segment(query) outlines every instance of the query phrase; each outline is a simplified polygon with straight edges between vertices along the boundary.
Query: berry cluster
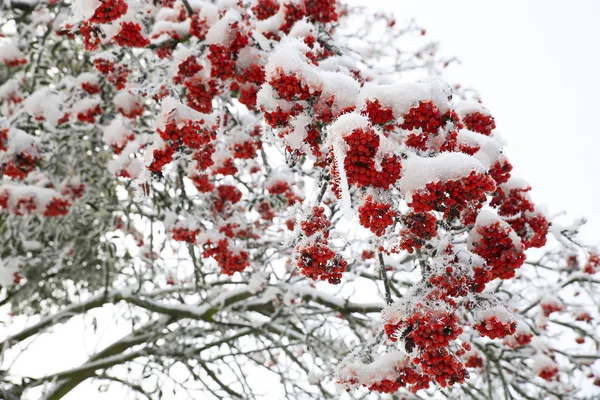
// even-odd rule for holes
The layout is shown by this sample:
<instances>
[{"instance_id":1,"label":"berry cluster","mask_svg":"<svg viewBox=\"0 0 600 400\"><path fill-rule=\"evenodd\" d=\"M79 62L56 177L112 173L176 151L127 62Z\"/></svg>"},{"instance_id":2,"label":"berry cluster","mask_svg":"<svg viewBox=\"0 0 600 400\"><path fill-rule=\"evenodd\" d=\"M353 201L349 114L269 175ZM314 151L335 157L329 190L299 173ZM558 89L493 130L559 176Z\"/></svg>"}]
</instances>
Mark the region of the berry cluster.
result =
<instances>
[{"instance_id":1,"label":"berry cluster","mask_svg":"<svg viewBox=\"0 0 600 400\"><path fill-rule=\"evenodd\" d=\"M279 97L282 99L290 101L295 100L306 100L317 94L309 86L303 79L295 74L288 74L279 67L272 78L268 82L276 91Z\"/></svg>"},{"instance_id":2,"label":"berry cluster","mask_svg":"<svg viewBox=\"0 0 600 400\"><path fill-rule=\"evenodd\" d=\"M128 5L126 1L122 0L103 0L100 4L95 10L93 16L88 20L93 23L106 24L111 22L117 19L123 15L127 13Z\"/></svg>"},{"instance_id":3,"label":"berry cluster","mask_svg":"<svg viewBox=\"0 0 600 400\"><path fill-rule=\"evenodd\" d=\"M446 348L431 348L425 349L421 355L412 361L416 364L420 364L424 374L431 377L442 387L453 385L457 383L463 383L468 376L465 366L460 360Z\"/></svg>"},{"instance_id":4,"label":"berry cluster","mask_svg":"<svg viewBox=\"0 0 600 400\"><path fill-rule=\"evenodd\" d=\"M469 130L480 133L486 135L490 135L492 131L496 127L495 122L493 117L489 115L485 115L479 112L474 112L463 116L462 120L464 124Z\"/></svg>"},{"instance_id":5,"label":"berry cluster","mask_svg":"<svg viewBox=\"0 0 600 400\"><path fill-rule=\"evenodd\" d=\"M490 175L498 185L507 182L511 176L511 172L513 168L508 160L504 160L500 161L496 161L489 170Z\"/></svg>"},{"instance_id":6,"label":"berry cluster","mask_svg":"<svg viewBox=\"0 0 600 400\"><path fill-rule=\"evenodd\" d=\"M493 207L497 208L499 215L506 217L509 224L521 239L522 244L525 248L536 247L541 247L545 245L549 226L548 220L540 213L535 213L535 207L526 193L532 187L518 188L514 188L507 190L503 190L500 186L496 191L490 204Z\"/></svg>"},{"instance_id":7,"label":"berry cluster","mask_svg":"<svg viewBox=\"0 0 600 400\"><path fill-rule=\"evenodd\" d=\"M331 223L326 216L324 211L324 207L314 206L312 211L312 215L306 220L302 221L300 225L302 230L307 237L311 236L320 231L326 239L329 235L328 230L331 224Z\"/></svg>"},{"instance_id":8,"label":"berry cluster","mask_svg":"<svg viewBox=\"0 0 600 400\"><path fill-rule=\"evenodd\" d=\"M324 239L319 241L314 241L297 249L299 254L297 264L303 274L308 277L314 280L326 280L332 284L339 284L348 263L327 246L327 240Z\"/></svg>"},{"instance_id":9,"label":"berry cluster","mask_svg":"<svg viewBox=\"0 0 600 400\"><path fill-rule=\"evenodd\" d=\"M515 270L521 266L526 258L519 243L515 243L511 237L511 232L509 227L502 226L498 220L488 225L476 227L474 228L479 236L479 240L473 243L473 252L482 257L490 268L490 279L500 278L501 279L509 279L515 276Z\"/></svg>"},{"instance_id":10,"label":"berry cluster","mask_svg":"<svg viewBox=\"0 0 600 400\"><path fill-rule=\"evenodd\" d=\"M63 216L68 214L71 206L71 202L65 199L54 197L47 205L45 210L43 214L44 217L48 217Z\"/></svg>"},{"instance_id":11,"label":"berry cluster","mask_svg":"<svg viewBox=\"0 0 600 400\"><path fill-rule=\"evenodd\" d=\"M405 228L400 231L400 249L405 250L411 253L416 249L420 249L425 243L433 238L437 235L437 220L433 213L427 212L411 212L402 216L401 220Z\"/></svg>"},{"instance_id":12,"label":"berry cluster","mask_svg":"<svg viewBox=\"0 0 600 400\"><path fill-rule=\"evenodd\" d=\"M173 159L174 150L168 146L162 149L154 149L153 154L153 159L152 163L147 167L151 172L160 173L165 165L169 164Z\"/></svg>"},{"instance_id":13,"label":"berry cluster","mask_svg":"<svg viewBox=\"0 0 600 400\"><path fill-rule=\"evenodd\" d=\"M401 166L399 159L395 156L385 155L381 164L381 169L379 172L375 167L375 158L380 142L380 138L372 128L357 128L344 138L348 148L344 162L348 183L350 186L355 184L359 187L372 186L384 189L388 189L390 185L396 182L400 176Z\"/></svg>"},{"instance_id":14,"label":"berry cluster","mask_svg":"<svg viewBox=\"0 0 600 400\"><path fill-rule=\"evenodd\" d=\"M382 236L385 232L386 229L394 223L394 219L397 215L397 211L391 210L391 206L392 205L374 201L370 195L359 208L358 211L361 225L369 229L378 236Z\"/></svg>"},{"instance_id":15,"label":"berry cluster","mask_svg":"<svg viewBox=\"0 0 600 400\"><path fill-rule=\"evenodd\" d=\"M438 107L431 101L420 101L417 107L412 107L403 117L403 121L399 126L403 129L408 130L421 129L423 133L432 134L436 134L442 125L441 113Z\"/></svg>"},{"instance_id":16,"label":"berry cluster","mask_svg":"<svg viewBox=\"0 0 600 400\"><path fill-rule=\"evenodd\" d=\"M463 332L463 328L459 326L458 317L454 314L446 311L436 310L425 310L419 309L404 321L405 326L407 327L405 333L407 341L412 341L413 344L423 349L437 349L449 346L450 341L454 340Z\"/></svg>"},{"instance_id":17,"label":"berry cluster","mask_svg":"<svg viewBox=\"0 0 600 400\"><path fill-rule=\"evenodd\" d=\"M164 129L157 129L159 136L166 142L177 149L179 146L184 145L194 150L199 149L204 145L215 139L216 137L215 131L206 127L203 120L197 121L188 121L182 124L174 120L170 120L165 126Z\"/></svg>"},{"instance_id":18,"label":"berry cluster","mask_svg":"<svg viewBox=\"0 0 600 400\"><path fill-rule=\"evenodd\" d=\"M543 313L545 317L549 316L553 313L562 311L564 308L564 306L554 299L543 299L540 304Z\"/></svg>"},{"instance_id":19,"label":"berry cluster","mask_svg":"<svg viewBox=\"0 0 600 400\"><path fill-rule=\"evenodd\" d=\"M178 65L178 70L177 74L173 78L173 82L179 84L183 82L187 78L194 76L195 74L203 69L202 65L199 64L195 56L190 56L187 58Z\"/></svg>"},{"instance_id":20,"label":"berry cluster","mask_svg":"<svg viewBox=\"0 0 600 400\"><path fill-rule=\"evenodd\" d=\"M95 124L95 118L100 115L102 114L102 110L99 105L94 105L96 106L91 107L84 111L78 112L77 117L78 121L87 123L91 124Z\"/></svg>"},{"instance_id":21,"label":"berry cluster","mask_svg":"<svg viewBox=\"0 0 600 400\"><path fill-rule=\"evenodd\" d=\"M481 336L485 336L491 339L499 338L514 334L517 326L515 321L510 321L508 322L499 320L496 316L490 316L481 320L478 324L474 325L474 328L479 332Z\"/></svg>"},{"instance_id":22,"label":"berry cluster","mask_svg":"<svg viewBox=\"0 0 600 400\"><path fill-rule=\"evenodd\" d=\"M180 241L194 244L196 243L197 237L200 231L199 229L191 229L184 227L176 227L171 230L172 238L176 241Z\"/></svg>"},{"instance_id":23,"label":"berry cluster","mask_svg":"<svg viewBox=\"0 0 600 400\"><path fill-rule=\"evenodd\" d=\"M224 212L225 207L228 203L233 205L237 203L241 200L242 196L242 192L234 186L230 185L221 185L217 187L217 195L214 199L213 202L215 209L219 212Z\"/></svg>"},{"instance_id":24,"label":"berry cluster","mask_svg":"<svg viewBox=\"0 0 600 400\"><path fill-rule=\"evenodd\" d=\"M122 47L144 47L149 46L150 42L147 38L143 36L141 32L142 28L138 23L132 22L121 22L120 26L121 28L117 35L114 36L115 42Z\"/></svg>"},{"instance_id":25,"label":"berry cluster","mask_svg":"<svg viewBox=\"0 0 600 400\"><path fill-rule=\"evenodd\" d=\"M210 182L210 177L206 174L195 174L190 176L191 179L193 183L197 190L201 193L206 193L210 192L214 189L214 185Z\"/></svg>"},{"instance_id":26,"label":"berry cluster","mask_svg":"<svg viewBox=\"0 0 600 400\"><path fill-rule=\"evenodd\" d=\"M271 17L277 13L280 7L279 2L275 0L258 0L255 5L251 9L251 10L257 18L259 20L264 20Z\"/></svg>"},{"instance_id":27,"label":"berry cluster","mask_svg":"<svg viewBox=\"0 0 600 400\"><path fill-rule=\"evenodd\" d=\"M19 153L10 157L4 164L0 164L0 177L1 173L12 178L22 180L34 169L37 163L41 158L38 156L32 154L25 150L24 150Z\"/></svg>"},{"instance_id":28,"label":"berry cluster","mask_svg":"<svg viewBox=\"0 0 600 400\"><path fill-rule=\"evenodd\" d=\"M99 85L93 83L87 82L82 82L81 85L82 89L89 94L92 95L96 94L101 92L101 89Z\"/></svg>"},{"instance_id":29,"label":"berry cluster","mask_svg":"<svg viewBox=\"0 0 600 400\"><path fill-rule=\"evenodd\" d=\"M483 365L484 361L480 354L476 352L467 353L465 365L468 368L483 368L484 364Z\"/></svg>"},{"instance_id":30,"label":"berry cluster","mask_svg":"<svg viewBox=\"0 0 600 400\"><path fill-rule=\"evenodd\" d=\"M558 373L558 367L554 365L549 365L544 367L539 371L538 376L548 381L553 379Z\"/></svg>"},{"instance_id":31,"label":"berry cluster","mask_svg":"<svg viewBox=\"0 0 600 400\"><path fill-rule=\"evenodd\" d=\"M445 182L439 181L429 183L422 189L413 194L412 202L409 204L415 212L434 211L444 211L444 219L453 219L459 216L461 211L465 209L470 205L478 208L487 200L486 193L493 192L495 188L495 184L493 180L489 175L480 173L476 171L472 171L468 176L457 180L449 180Z\"/></svg>"},{"instance_id":32,"label":"berry cluster","mask_svg":"<svg viewBox=\"0 0 600 400\"><path fill-rule=\"evenodd\" d=\"M318 22L325 23L337 21L338 17L336 10L336 0L305 0L304 3L307 12L310 18L314 22Z\"/></svg>"},{"instance_id":33,"label":"berry cluster","mask_svg":"<svg viewBox=\"0 0 600 400\"><path fill-rule=\"evenodd\" d=\"M596 273L598 265L599 267L600 265L600 257L598 254L594 253L590 253L589 257L583 269L584 273L592 274Z\"/></svg>"},{"instance_id":34,"label":"berry cluster","mask_svg":"<svg viewBox=\"0 0 600 400\"><path fill-rule=\"evenodd\" d=\"M209 240L203 246L203 257L205 258L212 257L218 264L223 274L231 276L236 272L241 272L247 268L250 265L247 251L234 251L229 248L229 241L225 239L221 239L216 245Z\"/></svg>"}]
</instances>

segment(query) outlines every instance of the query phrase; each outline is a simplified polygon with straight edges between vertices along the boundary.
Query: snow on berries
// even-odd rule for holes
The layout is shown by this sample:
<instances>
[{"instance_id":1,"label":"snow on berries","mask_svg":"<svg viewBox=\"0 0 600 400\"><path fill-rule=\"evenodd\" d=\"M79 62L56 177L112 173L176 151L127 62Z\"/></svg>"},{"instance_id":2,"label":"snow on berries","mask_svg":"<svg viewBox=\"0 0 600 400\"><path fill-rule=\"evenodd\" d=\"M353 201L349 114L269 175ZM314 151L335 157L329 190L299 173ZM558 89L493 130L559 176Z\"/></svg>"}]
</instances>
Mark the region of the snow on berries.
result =
<instances>
[{"instance_id":1,"label":"snow on berries","mask_svg":"<svg viewBox=\"0 0 600 400\"><path fill-rule=\"evenodd\" d=\"M462 119L462 121L466 127L470 130L484 135L489 136L496 127L494 119L490 114L489 111L478 103L474 102L464 102L459 104L456 110Z\"/></svg>"},{"instance_id":2,"label":"snow on berries","mask_svg":"<svg viewBox=\"0 0 600 400\"><path fill-rule=\"evenodd\" d=\"M420 248L428 241L437 236L437 220L434 214L429 212L417 213L411 212L401 216L400 219L404 228L400 231L400 248L411 253Z\"/></svg>"},{"instance_id":3,"label":"snow on berries","mask_svg":"<svg viewBox=\"0 0 600 400\"><path fill-rule=\"evenodd\" d=\"M378 236L382 236L385 232L386 228L392 225L397 212L391 209L392 205L374 201L372 196L368 196L364 202L358 209L359 218L361 225L369 229Z\"/></svg>"},{"instance_id":4,"label":"snow on berries","mask_svg":"<svg viewBox=\"0 0 600 400\"><path fill-rule=\"evenodd\" d=\"M336 284L340 283L342 277L342 273L345 272L348 262L335 253L328 245L327 239L320 239L311 241L307 244L299 246L296 250L298 259L297 264L303 274L308 277L314 280L326 280L332 284Z\"/></svg>"},{"instance_id":5,"label":"snow on berries","mask_svg":"<svg viewBox=\"0 0 600 400\"><path fill-rule=\"evenodd\" d=\"M135 22L121 22L119 32L112 39L122 47L144 47L149 46L150 42L142 33L142 28L139 23Z\"/></svg>"},{"instance_id":6,"label":"snow on berries","mask_svg":"<svg viewBox=\"0 0 600 400\"><path fill-rule=\"evenodd\" d=\"M103 0L105 1L100 1L100 5L96 8L93 15L89 19L90 22L104 24L109 23L117 19L126 13L128 9L128 3L124 0Z\"/></svg>"},{"instance_id":7,"label":"snow on berries","mask_svg":"<svg viewBox=\"0 0 600 400\"><path fill-rule=\"evenodd\" d=\"M475 225L469 233L468 244L469 250L483 258L489 267L492 280L496 278L507 279L514 277L516 269L520 268L525 259L521 242L519 238L509 225L492 212L488 211L481 211L477 218Z\"/></svg>"},{"instance_id":8,"label":"snow on berries","mask_svg":"<svg viewBox=\"0 0 600 400\"><path fill-rule=\"evenodd\" d=\"M554 360L547 356L543 354L539 354L534 357L532 366L532 370L533 374L545 380L551 380L557 375L559 371L558 366Z\"/></svg>"},{"instance_id":9,"label":"snow on berries","mask_svg":"<svg viewBox=\"0 0 600 400\"><path fill-rule=\"evenodd\" d=\"M0 63L12 68L22 65L26 64L27 60L24 54L14 42L8 39L0 37Z\"/></svg>"},{"instance_id":10,"label":"snow on berries","mask_svg":"<svg viewBox=\"0 0 600 400\"><path fill-rule=\"evenodd\" d=\"M479 332L481 336L485 336L491 339L500 338L514 334L516 330L517 323L509 312L505 309L501 307L495 307L481 313L479 320L473 327Z\"/></svg>"}]
</instances>

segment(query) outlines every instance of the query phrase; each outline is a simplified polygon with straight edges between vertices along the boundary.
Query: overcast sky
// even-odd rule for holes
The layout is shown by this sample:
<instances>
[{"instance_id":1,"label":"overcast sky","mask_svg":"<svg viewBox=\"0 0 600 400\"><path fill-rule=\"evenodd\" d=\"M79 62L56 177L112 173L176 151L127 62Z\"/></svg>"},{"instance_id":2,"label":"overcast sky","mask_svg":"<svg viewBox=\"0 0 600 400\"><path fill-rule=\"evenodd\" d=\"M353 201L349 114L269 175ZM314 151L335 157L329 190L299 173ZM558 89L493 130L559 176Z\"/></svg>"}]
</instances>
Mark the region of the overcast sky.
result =
<instances>
[{"instance_id":1,"label":"overcast sky","mask_svg":"<svg viewBox=\"0 0 600 400\"><path fill-rule=\"evenodd\" d=\"M451 83L460 83L478 90L486 106L496 118L497 130L507 142L506 152L518 175L533 185L532 197L537 203L548 208L550 214L565 210L573 217L588 217L589 223L585 231L585 238L592 243L600 245L600 168L598 114L600 91L600 1L588 0L563 1L555 0L540 0L532 1L514 0L492 1L470 0L451 1L443 0L379 0L375 1L349 0L349 4L361 4L394 12L401 20L415 16L418 23L426 28L429 36L442 44L442 53L456 56L462 63L450 69L444 77Z\"/></svg>"}]
</instances>

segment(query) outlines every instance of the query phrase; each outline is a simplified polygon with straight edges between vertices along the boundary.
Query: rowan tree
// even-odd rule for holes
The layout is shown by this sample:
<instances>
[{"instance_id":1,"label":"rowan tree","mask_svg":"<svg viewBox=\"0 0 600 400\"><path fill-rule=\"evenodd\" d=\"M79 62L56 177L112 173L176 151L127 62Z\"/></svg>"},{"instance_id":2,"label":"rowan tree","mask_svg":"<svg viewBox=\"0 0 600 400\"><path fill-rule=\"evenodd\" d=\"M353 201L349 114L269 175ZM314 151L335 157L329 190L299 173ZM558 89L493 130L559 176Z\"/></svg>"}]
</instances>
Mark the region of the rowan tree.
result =
<instances>
[{"instance_id":1,"label":"rowan tree","mask_svg":"<svg viewBox=\"0 0 600 400\"><path fill-rule=\"evenodd\" d=\"M495 120L474 91L445 83L442 70L455 59L442 56L419 25L328 0L192 0L11 0L0 5L0 296L3 313L29 321L25 328L3 327L0 397L60 399L84 382L118 386L140 398L379 398L561 399L591 396L600 384L598 311L599 254L577 238L582 221L566 226L552 219L530 199L530 184L516 176L496 132ZM127 322L128 334L90 355L84 364L42 377L14 373L12 363L40 336L64 324L111 312L116 324Z\"/></svg>"}]
</instances>

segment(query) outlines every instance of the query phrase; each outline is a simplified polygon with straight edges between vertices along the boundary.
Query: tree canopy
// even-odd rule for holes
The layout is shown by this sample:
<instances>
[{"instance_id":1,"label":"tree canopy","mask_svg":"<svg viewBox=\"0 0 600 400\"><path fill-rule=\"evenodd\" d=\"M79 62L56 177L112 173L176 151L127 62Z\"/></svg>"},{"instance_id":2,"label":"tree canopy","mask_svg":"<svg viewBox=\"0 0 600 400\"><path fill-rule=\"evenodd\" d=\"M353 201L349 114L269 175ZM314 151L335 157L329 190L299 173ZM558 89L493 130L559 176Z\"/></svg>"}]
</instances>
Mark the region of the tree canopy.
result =
<instances>
[{"instance_id":1,"label":"tree canopy","mask_svg":"<svg viewBox=\"0 0 600 400\"><path fill-rule=\"evenodd\" d=\"M529 196L530 185L514 173L491 115L475 90L444 82L443 71L455 58L443 56L418 23L328 0L9 0L0 5L0 305L16 319L29 315L26 327L5 325L1 333L0 398L60 400L85 381L121 387L137 398L289 398L293 399L370 398L568 399L597 395L600 382L598 312L600 255L576 236L584 220L565 225L549 217ZM11 366L35 339L63 324L98 312L113 313L115 324L127 323L128 333L70 369L43 376L17 374Z\"/></svg>"}]
</instances>

